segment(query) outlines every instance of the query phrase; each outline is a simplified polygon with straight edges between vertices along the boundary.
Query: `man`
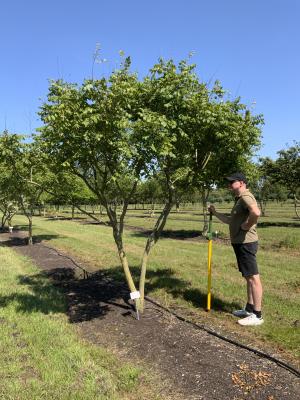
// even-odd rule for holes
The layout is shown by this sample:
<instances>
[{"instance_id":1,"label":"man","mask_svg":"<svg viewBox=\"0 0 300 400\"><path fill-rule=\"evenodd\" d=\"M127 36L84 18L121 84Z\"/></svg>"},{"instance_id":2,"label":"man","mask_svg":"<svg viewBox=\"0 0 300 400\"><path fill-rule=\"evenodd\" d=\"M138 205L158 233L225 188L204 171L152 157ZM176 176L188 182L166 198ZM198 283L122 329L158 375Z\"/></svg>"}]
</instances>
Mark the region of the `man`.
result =
<instances>
[{"instance_id":1,"label":"man","mask_svg":"<svg viewBox=\"0 0 300 400\"><path fill-rule=\"evenodd\" d=\"M253 195L247 188L247 180L244 174L237 172L226 178L229 182L229 187L235 196L235 203L232 209L230 216L217 212L213 204L209 208L210 212L223 222L229 224L229 228L231 241L237 260L239 270L246 280L247 286L247 303L244 309L234 311L233 315L244 318L238 320L239 324L245 326L255 326L260 325L264 322L261 314L262 292L262 286L256 260L256 256L258 245L258 238L256 228L257 221L260 215L260 211Z\"/></svg>"}]
</instances>

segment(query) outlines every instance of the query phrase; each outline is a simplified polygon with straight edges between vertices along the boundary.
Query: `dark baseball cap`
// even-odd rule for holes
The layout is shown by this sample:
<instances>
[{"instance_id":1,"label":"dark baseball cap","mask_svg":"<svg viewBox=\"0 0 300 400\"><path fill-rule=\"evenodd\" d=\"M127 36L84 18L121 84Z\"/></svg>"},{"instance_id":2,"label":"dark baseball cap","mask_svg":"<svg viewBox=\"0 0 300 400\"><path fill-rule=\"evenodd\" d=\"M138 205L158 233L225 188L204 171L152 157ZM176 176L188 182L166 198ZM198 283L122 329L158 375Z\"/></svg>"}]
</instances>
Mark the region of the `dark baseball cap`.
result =
<instances>
[{"instance_id":1,"label":"dark baseball cap","mask_svg":"<svg viewBox=\"0 0 300 400\"><path fill-rule=\"evenodd\" d=\"M247 183L247 179L245 175L243 173L237 172L238 173L234 173L231 175L226 177L226 178L229 182L238 181L243 181L246 185Z\"/></svg>"}]
</instances>

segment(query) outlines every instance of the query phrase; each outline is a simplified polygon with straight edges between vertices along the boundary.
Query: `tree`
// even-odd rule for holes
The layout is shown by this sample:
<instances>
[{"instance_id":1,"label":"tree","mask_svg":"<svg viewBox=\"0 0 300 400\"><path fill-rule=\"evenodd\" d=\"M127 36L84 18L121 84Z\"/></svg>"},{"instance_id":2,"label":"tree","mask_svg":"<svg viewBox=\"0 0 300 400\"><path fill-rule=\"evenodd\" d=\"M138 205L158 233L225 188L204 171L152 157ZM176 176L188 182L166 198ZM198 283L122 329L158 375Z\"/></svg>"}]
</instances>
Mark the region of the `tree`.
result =
<instances>
[{"instance_id":1,"label":"tree","mask_svg":"<svg viewBox=\"0 0 300 400\"><path fill-rule=\"evenodd\" d=\"M288 197L288 191L286 187L280 183L278 182L274 182L272 188L272 193L271 195L272 199L282 204L280 205L282 206L287 201Z\"/></svg>"},{"instance_id":2,"label":"tree","mask_svg":"<svg viewBox=\"0 0 300 400\"><path fill-rule=\"evenodd\" d=\"M254 179L253 179L251 187L254 192L258 202L260 206L262 216L266 216L266 209L268 201L274 196L274 189L273 191L274 183L274 177L270 173L274 168L274 163L271 159L267 157L268 158L260 158L259 163L255 166L256 168L254 173L255 175Z\"/></svg>"},{"instance_id":3,"label":"tree","mask_svg":"<svg viewBox=\"0 0 300 400\"><path fill-rule=\"evenodd\" d=\"M72 206L72 220L74 217L74 212L76 207L81 213L88 215L92 219L98 222L102 222L100 217L98 217L93 213L86 210L82 205L93 205L98 202L96 197L80 178L69 173L61 171L59 171L59 166L51 165L51 162L48 166L53 172L53 186L55 187L55 191L51 194L47 196L47 203L58 205L63 204L68 204Z\"/></svg>"},{"instance_id":4,"label":"tree","mask_svg":"<svg viewBox=\"0 0 300 400\"><path fill-rule=\"evenodd\" d=\"M4 165L0 165L0 210L2 213L1 225L1 229L4 230L6 225L12 226L12 218L17 213L18 207L15 196L15 189L12 185L12 173Z\"/></svg>"},{"instance_id":5,"label":"tree","mask_svg":"<svg viewBox=\"0 0 300 400\"><path fill-rule=\"evenodd\" d=\"M132 140L132 125L130 109L136 109L136 93L140 84L135 75L129 73L129 59L125 61L122 69L113 73L109 79L93 80L86 80L81 87L60 81L52 82L49 89L48 102L43 105L40 114L45 126L41 129L42 133L40 140L44 147L45 152L55 159L57 164L63 167L71 173L81 178L96 196L106 211L113 230L113 236L116 243L120 259L130 290L136 290L129 267L123 241L124 220L130 199L134 193L144 165L142 158L137 152ZM116 208L111 202L111 193L117 189L123 201L123 207L120 216L117 215ZM126 185L130 181L130 186Z\"/></svg>"},{"instance_id":6,"label":"tree","mask_svg":"<svg viewBox=\"0 0 300 400\"><path fill-rule=\"evenodd\" d=\"M27 217L29 230L28 235L28 244L32 245L33 241L32 228L32 220L34 213L34 209L39 200L41 195L47 186L51 186L50 181L52 177L47 173L47 169L45 161L45 155L41 153L38 147L35 143L25 141L23 136L15 134L11 134L5 130L0 138L0 156L2 160L2 165L9 177L9 185L12 198L16 201Z\"/></svg>"},{"instance_id":7,"label":"tree","mask_svg":"<svg viewBox=\"0 0 300 400\"><path fill-rule=\"evenodd\" d=\"M284 150L281 150L278 152L279 156L275 164L275 174L280 182L285 185L289 192L292 196L294 200L294 206L296 215L300 220L300 214L298 210L300 203L299 195L300 189L300 142L294 142L294 145Z\"/></svg>"},{"instance_id":8,"label":"tree","mask_svg":"<svg viewBox=\"0 0 300 400\"><path fill-rule=\"evenodd\" d=\"M149 212L151 217L153 217L155 213L155 205L157 202L164 203L165 197L164 190L162 186L161 182L158 177L154 176L150 177L142 183L139 192L142 200L147 203L150 204L150 208Z\"/></svg>"},{"instance_id":9,"label":"tree","mask_svg":"<svg viewBox=\"0 0 300 400\"><path fill-rule=\"evenodd\" d=\"M138 306L143 310L146 269L150 251L159 238L171 209L189 189L206 181L207 169L210 162L213 170L230 172L240 159L250 154L259 142L261 117L252 116L239 99L224 101L224 92L218 82L211 90L204 84L200 82L194 71L195 66L183 61L176 66L172 60L166 61L161 59L153 67L147 77L140 82L135 74L130 73L130 59L126 58L119 70L113 72L108 79L94 80L87 80L80 86L60 81L53 81L49 88L48 101L42 105L40 115L44 125L39 139L48 155L55 159L56 163L83 180L105 208L111 224L121 263L131 292L136 290L128 263L123 240L124 220L128 206L134 197L139 182L145 178L159 179L164 189L164 206L146 243L142 258L139 288L141 296ZM122 202L121 214L117 215L116 210L110 202L112 192L117 192Z\"/></svg>"},{"instance_id":10,"label":"tree","mask_svg":"<svg viewBox=\"0 0 300 400\"><path fill-rule=\"evenodd\" d=\"M298 208L300 204L299 194L300 190L300 143L295 142L294 145L279 151L276 153L280 156L274 161L268 158L264 159L261 159L261 161L265 176L272 184L272 196L280 201L284 201L287 197L286 189L289 195L293 198L295 211L298 218L300 218Z\"/></svg>"}]
</instances>

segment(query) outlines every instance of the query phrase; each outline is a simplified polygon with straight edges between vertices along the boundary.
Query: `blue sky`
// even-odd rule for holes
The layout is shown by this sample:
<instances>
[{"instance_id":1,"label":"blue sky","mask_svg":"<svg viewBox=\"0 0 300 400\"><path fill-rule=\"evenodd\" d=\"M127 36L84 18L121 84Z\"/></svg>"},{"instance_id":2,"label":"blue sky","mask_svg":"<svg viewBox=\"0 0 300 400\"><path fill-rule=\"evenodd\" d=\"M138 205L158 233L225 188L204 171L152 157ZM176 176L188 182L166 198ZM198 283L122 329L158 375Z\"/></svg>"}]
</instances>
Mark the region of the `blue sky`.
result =
<instances>
[{"instance_id":1,"label":"blue sky","mask_svg":"<svg viewBox=\"0 0 300 400\"><path fill-rule=\"evenodd\" d=\"M265 123L260 155L275 158L277 151L300 140L300 3L296 0L254 0L250 1L236 0L172 0L153 0L149 1L123 0L106 1L98 0L53 0L49 1L27 0L11 0L1 3L0 43L1 59L0 89L0 131L6 127L10 131L28 134L41 124L36 114L39 106L46 98L49 79L63 78L68 81L79 82L91 75L93 53L98 42L101 46L101 56L109 61L95 66L95 77L108 73L118 64L120 49L132 57L133 67L142 78L160 56L178 61L187 57L190 51L195 52L192 61L197 64L197 73L202 80L207 81L218 79L233 96L241 96L243 102L250 105L254 102L254 113L264 113Z\"/></svg>"}]
</instances>

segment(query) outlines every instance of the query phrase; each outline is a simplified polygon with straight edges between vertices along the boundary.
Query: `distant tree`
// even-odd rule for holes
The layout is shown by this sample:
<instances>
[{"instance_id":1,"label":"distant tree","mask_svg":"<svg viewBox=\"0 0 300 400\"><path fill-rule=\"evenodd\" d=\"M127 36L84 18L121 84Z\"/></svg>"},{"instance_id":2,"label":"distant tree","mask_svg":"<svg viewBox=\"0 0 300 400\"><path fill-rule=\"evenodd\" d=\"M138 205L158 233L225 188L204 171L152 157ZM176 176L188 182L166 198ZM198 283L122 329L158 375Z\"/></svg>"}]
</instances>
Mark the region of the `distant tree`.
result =
<instances>
[{"instance_id":1,"label":"distant tree","mask_svg":"<svg viewBox=\"0 0 300 400\"><path fill-rule=\"evenodd\" d=\"M1 229L4 230L6 225L12 226L12 218L16 213L18 209L18 205L16 201L15 192L16 188L12 186L13 177L12 176L12 171L10 171L0 162L0 211L2 212L1 225Z\"/></svg>"},{"instance_id":2,"label":"distant tree","mask_svg":"<svg viewBox=\"0 0 300 400\"><path fill-rule=\"evenodd\" d=\"M299 193L300 191L300 144L295 141L294 145L283 150L278 151L278 158L274 161L269 158L261 159L264 177L271 183L270 196L282 202L286 200L289 194L294 201L295 212L298 218L300 218L298 209L300 205Z\"/></svg>"},{"instance_id":3,"label":"distant tree","mask_svg":"<svg viewBox=\"0 0 300 400\"><path fill-rule=\"evenodd\" d=\"M282 205L287 201L288 197L288 191L286 187L280 183L279 182L275 182L272 186L272 193L271 198L276 201Z\"/></svg>"},{"instance_id":4,"label":"distant tree","mask_svg":"<svg viewBox=\"0 0 300 400\"><path fill-rule=\"evenodd\" d=\"M274 162L269 158L260 158L259 162L256 166L256 175L252 182L251 187L256 197L260 207L262 216L266 216L266 208L268 203L274 196L274 192L273 188L274 182L274 175L272 175L272 170L274 170Z\"/></svg>"},{"instance_id":5,"label":"distant tree","mask_svg":"<svg viewBox=\"0 0 300 400\"><path fill-rule=\"evenodd\" d=\"M60 171L59 170L58 166L54 166L49 163L49 167L54 173L53 183L55 190L52 195L48 196L48 202L54 204L66 204L71 205L72 209L72 220L74 217L74 212L77 208L81 213L85 214L94 220L98 222L102 222L100 216L97 217L94 212L90 212L82 205L90 205L97 204L98 201L95 195L84 183L80 178L69 173Z\"/></svg>"},{"instance_id":6,"label":"distant tree","mask_svg":"<svg viewBox=\"0 0 300 400\"><path fill-rule=\"evenodd\" d=\"M164 203L165 197L164 190L162 186L162 182L160 181L158 177L148 177L148 179L141 183L140 190L139 192L142 200L147 203L150 204L150 208L149 212L151 217L153 217L155 213L155 204L161 202L159 203Z\"/></svg>"},{"instance_id":7,"label":"distant tree","mask_svg":"<svg viewBox=\"0 0 300 400\"><path fill-rule=\"evenodd\" d=\"M275 164L275 169L274 173L277 177L279 182L281 182L288 190L294 200L294 204L295 212L298 218L300 218L299 208L300 206L300 200L299 196L300 188L300 142L294 142L294 145L284 150L280 150L278 153L279 156Z\"/></svg>"},{"instance_id":8,"label":"distant tree","mask_svg":"<svg viewBox=\"0 0 300 400\"><path fill-rule=\"evenodd\" d=\"M39 201L41 195L47 186L50 186L50 176L47 169L44 156L34 142L25 142L23 136L15 134L11 134L5 130L0 137L0 156L2 161L1 165L5 170L9 177L9 184L11 199L18 203L28 220L28 244L33 244L32 225L32 219L34 214L34 210Z\"/></svg>"}]
</instances>

